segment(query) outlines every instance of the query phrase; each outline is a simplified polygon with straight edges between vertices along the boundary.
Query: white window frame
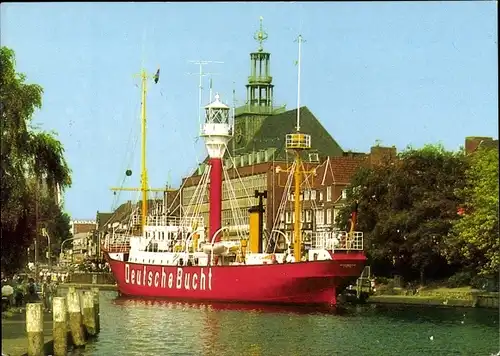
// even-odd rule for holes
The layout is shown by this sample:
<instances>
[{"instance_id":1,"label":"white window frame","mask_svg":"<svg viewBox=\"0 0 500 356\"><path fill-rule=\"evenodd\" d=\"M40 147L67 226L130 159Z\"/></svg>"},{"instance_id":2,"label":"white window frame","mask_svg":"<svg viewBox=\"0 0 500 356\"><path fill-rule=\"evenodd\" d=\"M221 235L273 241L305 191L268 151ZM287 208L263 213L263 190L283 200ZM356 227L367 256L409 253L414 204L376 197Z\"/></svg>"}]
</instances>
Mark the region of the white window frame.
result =
<instances>
[{"instance_id":1,"label":"white window frame","mask_svg":"<svg viewBox=\"0 0 500 356\"><path fill-rule=\"evenodd\" d=\"M319 209L315 210L315 215L316 225L323 225L324 223L324 211L322 209Z\"/></svg>"},{"instance_id":2,"label":"white window frame","mask_svg":"<svg viewBox=\"0 0 500 356\"><path fill-rule=\"evenodd\" d=\"M328 202L332 200L332 188L331 186L327 186L326 193L326 199Z\"/></svg>"},{"instance_id":3,"label":"white window frame","mask_svg":"<svg viewBox=\"0 0 500 356\"><path fill-rule=\"evenodd\" d=\"M310 210L306 210L306 222L310 223L311 221L312 223L312 211Z\"/></svg>"}]
</instances>

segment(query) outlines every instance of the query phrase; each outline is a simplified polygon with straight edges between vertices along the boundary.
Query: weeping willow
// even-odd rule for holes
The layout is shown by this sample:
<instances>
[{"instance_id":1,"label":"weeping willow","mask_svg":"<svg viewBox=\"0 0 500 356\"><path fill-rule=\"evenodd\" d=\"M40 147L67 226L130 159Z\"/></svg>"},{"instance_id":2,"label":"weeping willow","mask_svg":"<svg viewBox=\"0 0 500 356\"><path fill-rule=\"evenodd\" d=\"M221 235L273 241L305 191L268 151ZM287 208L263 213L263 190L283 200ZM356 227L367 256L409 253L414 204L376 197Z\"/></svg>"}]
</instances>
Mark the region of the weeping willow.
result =
<instances>
[{"instance_id":1,"label":"weeping willow","mask_svg":"<svg viewBox=\"0 0 500 356\"><path fill-rule=\"evenodd\" d=\"M26 249L32 244L35 233L34 199L44 202L48 199L56 204L55 198L58 187L62 191L71 186L71 171L65 159L63 146L54 132L47 132L33 127L32 120L35 112L42 108L42 99L43 89L39 84L26 84L26 75L16 72L14 51L6 47L0 47L0 119L1 148L0 175L1 189L0 198L1 208L0 233L2 245L1 254L2 270L16 270L26 259ZM42 204L43 209L53 211L47 219L57 220L63 212L55 211L53 206Z\"/></svg>"}]
</instances>

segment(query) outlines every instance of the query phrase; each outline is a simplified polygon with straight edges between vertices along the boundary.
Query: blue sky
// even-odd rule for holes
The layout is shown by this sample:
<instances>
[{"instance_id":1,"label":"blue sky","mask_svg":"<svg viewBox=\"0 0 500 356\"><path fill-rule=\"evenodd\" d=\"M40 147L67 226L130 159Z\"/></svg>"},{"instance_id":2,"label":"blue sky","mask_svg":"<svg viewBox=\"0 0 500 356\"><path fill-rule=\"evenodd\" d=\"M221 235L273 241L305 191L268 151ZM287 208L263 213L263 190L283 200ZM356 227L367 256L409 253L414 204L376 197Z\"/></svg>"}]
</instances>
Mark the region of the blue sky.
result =
<instances>
[{"instance_id":1,"label":"blue sky","mask_svg":"<svg viewBox=\"0 0 500 356\"><path fill-rule=\"evenodd\" d=\"M121 184L126 169L131 168L135 174L125 180L125 186L136 186L139 180L140 144L132 145L140 131L140 91L133 75L139 72L142 64L152 73L161 66L161 83L150 87L148 99L148 153L150 186L162 187L167 181L176 186L205 156L202 140L194 141L198 131L198 76L186 74L200 69L188 60L211 60L225 63L206 65L205 71L220 73L213 77L214 88L226 100L232 101L232 88L236 88L237 104L244 103L246 78L249 74L249 53L258 47L253 36L259 25L259 16L264 16L264 27L270 36L263 47L272 53L271 67L275 89L275 104L295 108L297 100L296 80L297 36L300 32L307 42L303 45L301 99L345 150L366 151L379 139L383 145L394 145L400 150L410 144L415 147L440 142L448 149L456 149L464 143L465 136L498 136L497 2L421 2L227 3L2 3L1 8L1 44L16 51L17 70L26 74L29 81L44 87L43 108L34 116L44 129L58 131L73 173L73 186L65 193L65 209L76 219L95 218L96 211L111 211L114 197L108 188ZM122 193L122 200L136 197ZM208 103L208 90L202 102Z\"/></svg>"}]
</instances>

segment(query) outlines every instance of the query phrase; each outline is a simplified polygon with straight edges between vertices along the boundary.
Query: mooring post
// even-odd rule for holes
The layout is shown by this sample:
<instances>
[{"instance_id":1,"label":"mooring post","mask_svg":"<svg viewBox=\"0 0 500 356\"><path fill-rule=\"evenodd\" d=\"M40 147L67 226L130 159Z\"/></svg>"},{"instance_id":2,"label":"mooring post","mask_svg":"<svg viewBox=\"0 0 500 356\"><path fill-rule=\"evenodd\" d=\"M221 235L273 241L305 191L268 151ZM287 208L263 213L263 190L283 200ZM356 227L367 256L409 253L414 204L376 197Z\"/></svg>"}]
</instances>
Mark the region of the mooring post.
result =
<instances>
[{"instance_id":1,"label":"mooring post","mask_svg":"<svg viewBox=\"0 0 500 356\"><path fill-rule=\"evenodd\" d=\"M53 344L54 356L66 356L68 348L67 341L67 314L66 299L63 297L53 297L53 340L54 340Z\"/></svg>"},{"instance_id":2,"label":"mooring post","mask_svg":"<svg viewBox=\"0 0 500 356\"><path fill-rule=\"evenodd\" d=\"M82 324L82 315L80 307L80 297L78 293L74 292L67 294L67 300L69 316L69 320L70 328L73 344L77 347L81 347L85 345L85 341L84 332Z\"/></svg>"},{"instance_id":3,"label":"mooring post","mask_svg":"<svg viewBox=\"0 0 500 356\"><path fill-rule=\"evenodd\" d=\"M96 326L96 330L98 334L100 331L100 318L99 299L99 288L93 287L91 290L93 294L94 300L94 307Z\"/></svg>"},{"instance_id":4,"label":"mooring post","mask_svg":"<svg viewBox=\"0 0 500 356\"><path fill-rule=\"evenodd\" d=\"M28 336L28 356L43 356L44 352L43 317L43 307L42 303L28 303L26 306L26 328Z\"/></svg>"},{"instance_id":5,"label":"mooring post","mask_svg":"<svg viewBox=\"0 0 500 356\"><path fill-rule=\"evenodd\" d=\"M95 313L94 306L94 295L92 291L88 291L83 293L83 302L82 306L83 322L87 335L94 336L97 334L96 327Z\"/></svg>"}]
</instances>

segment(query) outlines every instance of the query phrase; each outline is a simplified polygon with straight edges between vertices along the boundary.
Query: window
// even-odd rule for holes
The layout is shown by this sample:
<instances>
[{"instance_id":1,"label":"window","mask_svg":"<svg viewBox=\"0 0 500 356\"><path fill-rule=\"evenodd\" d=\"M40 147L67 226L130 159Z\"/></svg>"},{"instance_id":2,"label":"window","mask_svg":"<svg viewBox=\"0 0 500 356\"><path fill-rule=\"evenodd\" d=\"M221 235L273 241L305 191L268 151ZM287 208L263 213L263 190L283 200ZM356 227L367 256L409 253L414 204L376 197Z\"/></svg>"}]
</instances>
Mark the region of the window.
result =
<instances>
[{"instance_id":1,"label":"window","mask_svg":"<svg viewBox=\"0 0 500 356\"><path fill-rule=\"evenodd\" d=\"M319 162L319 157L318 153L309 153L309 161L312 162Z\"/></svg>"},{"instance_id":2,"label":"window","mask_svg":"<svg viewBox=\"0 0 500 356\"><path fill-rule=\"evenodd\" d=\"M319 193L319 201L323 201L323 193L321 190Z\"/></svg>"},{"instance_id":3,"label":"window","mask_svg":"<svg viewBox=\"0 0 500 356\"><path fill-rule=\"evenodd\" d=\"M305 190L304 193L304 200L306 200L306 201L310 199L310 192L311 194L310 190Z\"/></svg>"},{"instance_id":4,"label":"window","mask_svg":"<svg viewBox=\"0 0 500 356\"><path fill-rule=\"evenodd\" d=\"M333 224L337 223L336 222L337 217L338 213L338 210L334 208L333 211Z\"/></svg>"},{"instance_id":5,"label":"window","mask_svg":"<svg viewBox=\"0 0 500 356\"><path fill-rule=\"evenodd\" d=\"M343 189L341 195L342 193L342 199L347 199L347 189Z\"/></svg>"},{"instance_id":6,"label":"window","mask_svg":"<svg viewBox=\"0 0 500 356\"><path fill-rule=\"evenodd\" d=\"M324 224L324 211L322 210L316 210L316 223L317 225L321 225Z\"/></svg>"},{"instance_id":7,"label":"window","mask_svg":"<svg viewBox=\"0 0 500 356\"><path fill-rule=\"evenodd\" d=\"M286 223L291 223L292 220L291 215L291 214L288 210L286 213Z\"/></svg>"},{"instance_id":8,"label":"window","mask_svg":"<svg viewBox=\"0 0 500 356\"><path fill-rule=\"evenodd\" d=\"M281 213L280 214L280 222L284 222L285 221L285 217L283 212Z\"/></svg>"},{"instance_id":9,"label":"window","mask_svg":"<svg viewBox=\"0 0 500 356\"><path fill-rule=\"evenodd\" d=\"M312 220L312 211L310 210L306 210L305 212L306 218L306 222L311 222Z\"/></svg>"},{"instance_id":10,"label":"window","mask_svg":"<svg viewBox=\"0 0 500 356\"><path fill-rule=\"evenodd\" d=\"M316 190L312 190L310 193L310 199L312 200L316 200Z\"/></svg>"},{"instance_id":11,"label":"window","mask_svg":"<svg viewBox=\"0 0 500 356\"><path fill-rule=\"evenodd\" d=\"M332 209L327 209L326 211L326 215L327 219L326 224L330 225L331 223L332 225Z\"/></svg>"},{"instance_id":12,"label":"window","mask_svg":"<svg viewBox=\"0 0 500 356\"><path fill-rule=\"evenodd\" d=\"M327 197L326 198L327 201L331 201L332 199L332 187L330 186L328 186L326 192Z\"/></svg>"}]
</instances>

